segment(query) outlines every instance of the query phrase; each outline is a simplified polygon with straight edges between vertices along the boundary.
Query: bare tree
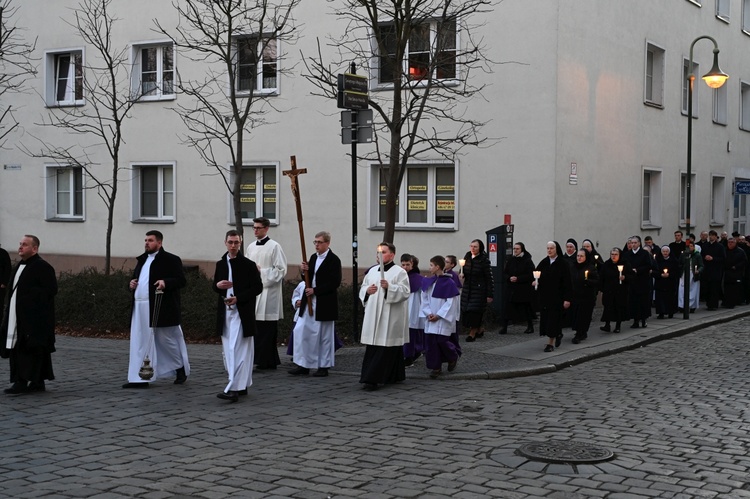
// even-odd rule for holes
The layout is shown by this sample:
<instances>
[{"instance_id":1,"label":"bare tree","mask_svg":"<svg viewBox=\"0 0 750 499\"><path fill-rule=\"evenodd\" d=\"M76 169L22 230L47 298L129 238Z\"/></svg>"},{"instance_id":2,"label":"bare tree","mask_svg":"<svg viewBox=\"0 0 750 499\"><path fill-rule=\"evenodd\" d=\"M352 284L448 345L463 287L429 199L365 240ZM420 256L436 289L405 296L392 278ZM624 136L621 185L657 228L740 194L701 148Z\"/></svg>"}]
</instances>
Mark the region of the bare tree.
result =
<instances>
[{"instance_id":1,"label":"bare tree","mask_svg":"<svg viewBox=\"0 0 750 499\"><path fill-rule=\"evenodd\" d=\"M178 105L174 109L181 117L188 130L184 141L196 150L209 168L213 168L222 178L232 197L236 230L243 235L241 197L242 167L246 156L246 137L253 128L266 124L269 111L278 110L264 89L275 87L279 73L284 72L276 64L284 57L279 51L279 41L294 41L297 28L292 12L301 0L181 0L172 2L179 15L180 24L171 32L155 20L157 29L172 40L178 51L191 60L206 65L206 74L200 79L187 79L178 73L177 86L181 93L190 97L191 106ZM231 165L227 167L227 157L231 158Z\"/></svg>"},{"instance_id":2,"label":"bare tree","mask_svg":"<svg viewBox=\"0 0 750 499\"><path fill-rule=\"evenodd\" d=\"M105 274L109 275L111 268L111 241L116 200L118 192L119 174L124 167L120 165L120 151L124 142L123 125L139 95L134 95L131 90L130 65L126 47L120 48L113 47L112 36L113 28L120 19L116 18L111 11L112 0L84 0L73 10L74 21L66 23L77 31L78 35L95 50L86 53L87 59L72 57L69 63L77 74L72 84L73 92L85 98L85 104L51 108L48 114L39 125L61 129L70 134L87 136L90 143L86 145L53 145L37 137L42 149L33 152L26 144L23 148L29 156L51 159L62 168L81 168L86 174L86 184L83 188L94 190L107 208L107 221L105 255ZM108 169L93 160L103 148L107 152L110 163Z\"/></svg>"},{"instance_id":3,"label":"bare tree","mask_svg":"<svg viewBox=\"0 0 750 499\"><path fill-rule=\"evenodd\" d=\"M14 18L18 8L9 0L1 0L0 5L0 101L3 101L12 94L26 91L24 84L28 78L35 76L37 72L32 54L35 49L36 41L27 42L23 35L23 30L16 26ZM19 126L13 114L13 104L2 103L0 107L0 148L9 134Z\"/></svg>"},{"instance_id":4,"label":"bare tree","mask_svg":"<svg viewBox=\"0 0 750 499\"><path fill-rule=\"evenodd\" d=\"M470 99L480 97L485 85L476 83L472 73L479 71L490 72L493 64L483 53L484 47L474 34L481 25L473 20L492 10L495 0L328 0L334 4L334 15L342 21L342 36L330 36L329 43L337 52L337 59L327 64L323 59L319 42L317 54L305 59L307 70L306 78L316 86L315 94L330 98L336 98L336 73L341 72L352 62L371 71L370 78L389 90L370 93L369 106L375 111L376 147L374 153L362 157L377 160L386 170L386 210L384 240L393 243L398 195L409 160L437 155L452 161L460 149L466 146L480 146L492 140L479 135L484 123L467 115L466 104Z\"/></svg>"}]
</instances>

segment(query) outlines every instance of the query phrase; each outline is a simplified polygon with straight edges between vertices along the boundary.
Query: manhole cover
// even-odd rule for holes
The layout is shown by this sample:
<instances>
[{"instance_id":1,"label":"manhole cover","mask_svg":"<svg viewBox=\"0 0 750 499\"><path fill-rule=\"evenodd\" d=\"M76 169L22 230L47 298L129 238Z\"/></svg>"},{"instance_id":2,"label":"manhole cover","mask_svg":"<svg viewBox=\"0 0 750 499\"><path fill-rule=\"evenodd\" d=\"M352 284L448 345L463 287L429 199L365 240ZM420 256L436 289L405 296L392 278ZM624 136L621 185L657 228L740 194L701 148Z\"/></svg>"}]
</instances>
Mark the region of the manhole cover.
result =
<instances>
[{"instance_id":1,"label":"manhole cover","mask_svg":"<svg viewBox=\"0 0 750 499\"><path fill-rule=\"evenodd\" d=\"M585 464L596 463L610 460L614 458L614 453L608 449L597 445L587 443L571 441L552 441L542 442L534 442L526 444L516 450L516 454L532 460L550 463Z\"/></svg>"}]
</instances>

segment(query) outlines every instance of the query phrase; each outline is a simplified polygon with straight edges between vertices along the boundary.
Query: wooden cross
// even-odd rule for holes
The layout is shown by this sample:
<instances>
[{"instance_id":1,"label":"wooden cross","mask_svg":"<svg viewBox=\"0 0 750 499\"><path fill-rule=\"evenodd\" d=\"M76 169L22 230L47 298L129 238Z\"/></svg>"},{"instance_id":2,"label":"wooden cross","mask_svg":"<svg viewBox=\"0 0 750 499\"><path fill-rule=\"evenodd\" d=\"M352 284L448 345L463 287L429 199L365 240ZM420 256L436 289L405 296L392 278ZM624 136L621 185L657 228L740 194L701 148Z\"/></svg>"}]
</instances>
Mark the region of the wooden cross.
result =
<instances>
[{"instance_id":1,"label":"wooden cross","mask_svg":"<svg viewBox=\"0 0 750 499\"><path fill-rule=\"evenodd\" d=\"M301 199L299 189L298 176L307 173L307 168L297 169L296 160L296 156L290 156L291 170L282 171L283 175L289 177L291 181L291 187L296 207L301 247L302 257L303 262L308 262L306 254ZM308 268L304 275L306 289L311 287L310 275L312 270ZM307 296L307 302L308 312L313 319L312 300Z\"/></svg>"}]
</instances>

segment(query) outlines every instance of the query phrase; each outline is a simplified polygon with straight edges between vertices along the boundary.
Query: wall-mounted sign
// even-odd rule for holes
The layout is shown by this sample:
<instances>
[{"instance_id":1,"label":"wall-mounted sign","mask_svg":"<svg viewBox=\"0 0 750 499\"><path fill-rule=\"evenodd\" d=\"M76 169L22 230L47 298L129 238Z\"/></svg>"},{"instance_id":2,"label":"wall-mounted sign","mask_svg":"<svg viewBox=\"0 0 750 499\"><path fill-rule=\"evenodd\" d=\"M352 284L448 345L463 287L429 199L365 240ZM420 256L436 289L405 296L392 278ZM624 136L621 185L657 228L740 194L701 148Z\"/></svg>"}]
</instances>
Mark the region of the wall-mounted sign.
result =
<instances>
[{"instance_id":1,"label":"wall-mounted sign","mask_svg":"<svg viewBox=\"0 0 750 499\"><path fill-rule=\"evenodd\" d=\"M427 204L426 200L409 200L408 207L409 210L414 211L426 211L427 209Z\"/></svg>"}]
</instances>

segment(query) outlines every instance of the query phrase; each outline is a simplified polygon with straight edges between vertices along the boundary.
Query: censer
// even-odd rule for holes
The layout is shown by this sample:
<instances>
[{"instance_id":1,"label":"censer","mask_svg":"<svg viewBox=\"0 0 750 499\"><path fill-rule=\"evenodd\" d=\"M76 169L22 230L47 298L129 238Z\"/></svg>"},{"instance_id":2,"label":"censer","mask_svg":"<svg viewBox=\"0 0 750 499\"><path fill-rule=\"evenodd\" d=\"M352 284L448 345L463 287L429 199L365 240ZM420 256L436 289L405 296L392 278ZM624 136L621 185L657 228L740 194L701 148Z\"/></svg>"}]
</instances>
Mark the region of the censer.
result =
<instances>
[{"instance_id":1,"label":"censer","mask_svg":"<svg viewBox=\"0 0 750 499\"><path fill-rule=\"evenodd\" d=\"M154 340L154 327L156 327L163 296L163 290L157 290L155 292L154 310L152 318L152 326L148 350L141 367L139 370L139 376L142 380L147 381L152 379L154 375L154 370L148 355Z\"/></svg>"}]
</instances>

